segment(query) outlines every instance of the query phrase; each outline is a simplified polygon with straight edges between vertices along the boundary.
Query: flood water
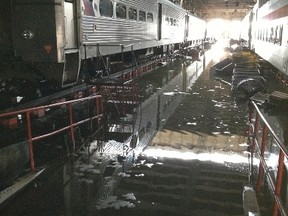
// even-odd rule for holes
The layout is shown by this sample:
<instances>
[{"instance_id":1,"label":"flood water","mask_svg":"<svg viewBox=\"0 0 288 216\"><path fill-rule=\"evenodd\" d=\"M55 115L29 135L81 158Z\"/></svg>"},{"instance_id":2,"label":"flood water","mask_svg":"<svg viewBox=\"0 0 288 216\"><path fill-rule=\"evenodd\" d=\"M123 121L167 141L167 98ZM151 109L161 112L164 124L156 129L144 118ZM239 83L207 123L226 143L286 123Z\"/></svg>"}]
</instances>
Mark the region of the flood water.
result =
<instances>
[{"instance_id":1,"label":"flood water","mask_svg":"<svg viewBox=\"0 0 288 216\"><path fill-rule=\"evenodd\" d=\"M146 132L139 135L139 148L128 153L124 148L127 143L120 143L112 140L102 154L96 153L88 157L85 151L77 160L63 161L55 164L52 169L48 169L36 182L29 186L2 209L1 215L25 215L34 216L45 215L50 216L105 215L172 215L243 215L242 196L243 185L247 183L248 161L246 152L247 110L246 105L236 105L231 98L231 86L211 78L209 70L211 65L215 63L212 58L214 54L210 50L201 61L193 62L189 60L179 59L138 79L138 86L142 104L139 110L135 126L137 130ZM124 151L126 159L123 163L119 157Z\"/></svg>"}]
</instances>

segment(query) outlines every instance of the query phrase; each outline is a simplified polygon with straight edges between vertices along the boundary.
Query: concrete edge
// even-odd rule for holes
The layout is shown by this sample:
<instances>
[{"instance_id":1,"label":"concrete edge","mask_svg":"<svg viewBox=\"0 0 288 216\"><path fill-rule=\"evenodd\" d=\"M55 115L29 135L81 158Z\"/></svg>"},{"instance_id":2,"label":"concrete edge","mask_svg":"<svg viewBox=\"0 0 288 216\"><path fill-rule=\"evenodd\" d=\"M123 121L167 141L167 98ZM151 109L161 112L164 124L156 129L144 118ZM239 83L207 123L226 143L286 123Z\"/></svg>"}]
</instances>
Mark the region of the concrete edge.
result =
<instances>
[{"instance_id":1,"label":"concrete edge","mask_svg":"<svg viewBox=\"0 0 288 216\"><path fill-rule=\"evenodd\" d=\"M244 216L261 216L260 211L257 199L256 194L252 186L250 185L245 185L243 188L243 208Z\"/></svg>"}]
</instances>

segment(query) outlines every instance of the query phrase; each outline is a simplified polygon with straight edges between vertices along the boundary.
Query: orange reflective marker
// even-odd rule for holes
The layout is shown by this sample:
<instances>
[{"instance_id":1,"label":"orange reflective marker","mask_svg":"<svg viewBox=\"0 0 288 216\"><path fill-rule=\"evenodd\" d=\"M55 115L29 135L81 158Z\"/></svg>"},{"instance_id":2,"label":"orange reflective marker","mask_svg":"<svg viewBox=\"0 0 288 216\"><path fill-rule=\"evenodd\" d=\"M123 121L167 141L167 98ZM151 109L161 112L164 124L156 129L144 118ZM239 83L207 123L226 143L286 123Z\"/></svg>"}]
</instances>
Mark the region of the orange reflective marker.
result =
<instances>
[{"instance_id":1,"label":"orange reflective marker","mask_svg":"<svg viewBox=\"0 0 288 216\"><path fill-rule=\"evenodd\" d=\"M52 45L44 45L44 48L47 54L50 54L52 49Z\"/></svg>"}]
</instances>

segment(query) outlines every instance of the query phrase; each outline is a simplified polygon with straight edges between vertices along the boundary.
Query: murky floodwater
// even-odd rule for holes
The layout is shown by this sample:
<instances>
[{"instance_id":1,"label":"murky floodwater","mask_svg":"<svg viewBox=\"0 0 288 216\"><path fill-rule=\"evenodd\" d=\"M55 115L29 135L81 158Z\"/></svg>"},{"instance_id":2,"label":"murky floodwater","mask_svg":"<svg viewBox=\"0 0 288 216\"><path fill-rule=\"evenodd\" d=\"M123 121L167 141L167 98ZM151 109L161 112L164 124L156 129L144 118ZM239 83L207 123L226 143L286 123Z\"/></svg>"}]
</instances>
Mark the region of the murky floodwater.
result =
<instances>
[{"instance_id":1,"label":"murky floodwater","mask_svg":"<svg viewBox=\"0 0 288 216\"><path fill-rule=\"evenodd\" d=\"M246 133L247 109L245 105L239 106L232 102L230 94L230 86L210 78L209 69L213 59L209 51L199 63L181 59L176 61L140 78L137 83L141 96L141 105L135 127L145 133L139 135L139 141L142 146L130 152L127 143L110 142L103 154L95 154L89 157L85 154L75 161L64 162L53 166L32 185L27 188L3 209L3 215L43 215L56 216L65 215L69 216L96 215L194 215L243 215L242 196L243 185L247 182L248 159L245 154L246 146ZM150 140L150 144L139 157L132 157L141 151Z\"/></svg>"}]
</instances>

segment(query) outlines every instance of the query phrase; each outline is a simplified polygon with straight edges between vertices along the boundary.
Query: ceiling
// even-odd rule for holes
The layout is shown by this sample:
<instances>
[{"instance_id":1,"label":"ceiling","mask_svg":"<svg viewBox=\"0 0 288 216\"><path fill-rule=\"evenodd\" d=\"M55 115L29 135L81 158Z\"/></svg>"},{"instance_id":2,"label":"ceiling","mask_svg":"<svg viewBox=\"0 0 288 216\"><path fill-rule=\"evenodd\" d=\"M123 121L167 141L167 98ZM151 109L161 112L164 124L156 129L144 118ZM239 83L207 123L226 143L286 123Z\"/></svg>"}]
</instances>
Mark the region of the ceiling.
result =
<instances>
[{"instance_id":1,"label":"ceiling","mask_svg":"<svg viewBox=\"0 0 288 216\"><path fill-rule=\"evenodd\" d=\"M186 9L207 21L218 18L226 19L231 20L241 20L252 8L255 4L257 0L178 0L178 3L183 6L182 7Z\"/></svg>"}]
</instances>

